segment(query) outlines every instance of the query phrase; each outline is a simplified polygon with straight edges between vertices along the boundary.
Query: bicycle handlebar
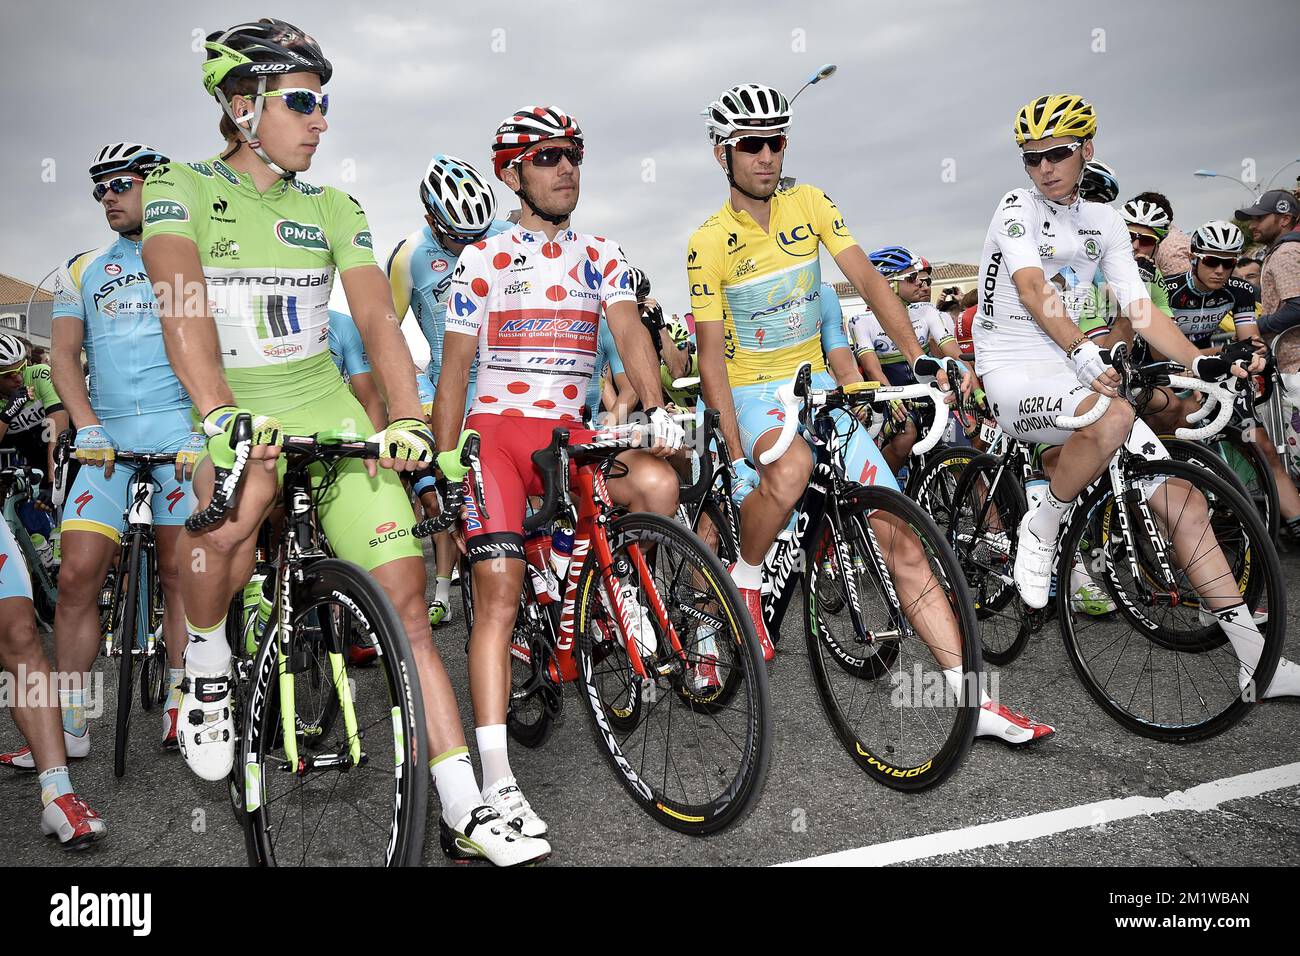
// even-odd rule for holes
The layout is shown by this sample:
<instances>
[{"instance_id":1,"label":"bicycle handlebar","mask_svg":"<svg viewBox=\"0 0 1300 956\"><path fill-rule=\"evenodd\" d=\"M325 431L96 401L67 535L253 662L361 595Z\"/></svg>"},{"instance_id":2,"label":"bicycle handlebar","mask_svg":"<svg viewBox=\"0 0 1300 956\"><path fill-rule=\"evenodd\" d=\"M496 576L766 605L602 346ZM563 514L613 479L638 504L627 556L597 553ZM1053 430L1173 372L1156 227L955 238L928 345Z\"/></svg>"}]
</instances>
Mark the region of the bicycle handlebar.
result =
<instances>
[{"instance_id":1,"label":"bicycle handlebar","mask_svg":"<svg viewBox=\"0 0 1300 956\"><path fill-rule=\"evenodd\" d=\"M1188 422L1193 425L1210 416L1217 406L1217 411L1210 423L1199 428L1179 427L1174 431L1177 438L1195 441L1206 440L1218 434L1231 419L1238 396L1237 379L1231 375L1228 380L1217 382L1208 382L1189 376L1169 375L1170 384L1176 388L1193 390L1205 393L1206 399L1201 407L1187 416Z\"/></svg>"}]
</instances>

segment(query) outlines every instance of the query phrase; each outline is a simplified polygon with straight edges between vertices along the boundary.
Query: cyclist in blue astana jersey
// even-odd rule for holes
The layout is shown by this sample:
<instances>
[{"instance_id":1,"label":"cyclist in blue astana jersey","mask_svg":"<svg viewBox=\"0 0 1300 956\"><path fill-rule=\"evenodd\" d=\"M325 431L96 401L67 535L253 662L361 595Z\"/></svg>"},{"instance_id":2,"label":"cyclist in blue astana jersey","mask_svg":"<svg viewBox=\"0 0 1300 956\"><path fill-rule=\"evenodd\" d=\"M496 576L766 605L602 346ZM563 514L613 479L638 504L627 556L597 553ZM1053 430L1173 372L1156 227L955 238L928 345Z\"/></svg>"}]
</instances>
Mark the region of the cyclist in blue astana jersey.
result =
<instances>
[{"instance_id":1,"label":"cyclist in blue astana jersey","mask_svg":"<svg viewBox=\"0 0 1300 956\"><path fill-rule=\"evenodd\" d=\"M464 247L511 228L511 223L495 219L496 200L491 186L471 164L441 152L433 156L419 185L419 195L425 211L425 225L401 240L390 255L386 267L399 322L411 308L430 349L430 357L425 374L435 391L441 370L448 291L456 262ZM451 620L453 606L450 600L451 574L457 551L451 535L445 532L434 536L436 569L435 596L429 607L430 622L436 627ZM420 475L414 484L429 517L439 513L431 475ZM470 367L466 409L474 399L477 361ZM426 419L433 405L431 397L425 410Z\"/></svg>"},{"instance_id":2,"label":"cyclist in blue astana jersey","mask_svg":"<svg viewBox=\"0 0 1300 956\"><path fill-rule=\"evenodd\" d=\"M470 761L453 688L433 641L424 600L426 573L422 551L409 535L373 535L379 524L410 528L415 518L398 473L415 471L433 460L433 439L420 408L409 350L399 330L388 282L373 256L370 227L358 201L335 189L300 182L326 130L329 101L321 90L334 71L315 40L293 24L265 18L211 33L205 43L204 86L222 108L223 152L205 161L161 166L146 179L143 259L157 296L169 356L203 420L209 458L200 462L194 480L200 506L212 497L215 461L227 467L235 462L230 433L245 412L252 420L253 440L236 507L220 524L185 538L206 554L206 565L182 567L188 633L181 753L193 771L208 781L226 779L234 760L231 648L225 634L226 609L249 579L258 529L277 500L281 473L280 436L341 428L365 415L328 356L328 302L337 272L392 417L379 439L379 462L348 460L333 467L334 479L315 512L336 556L359 565L385 590L405 629L422 689L432 773L450 836L496 864L518 864L546 857L550 845L518 835L484 801Z\"/></svg>"},{"instance_id":3,"label":"cyclist in blue astana jersey","mask_svg":"<svg viewBox=\"0 0 1300 956\"><path fill-rule=\"evenodd\" d=\"M365 410L373 428L367 435L380 429L387 420L386 407L376 382L359 333L350 315L344 312L330 309L329 314L329 347L333 360L341 375ZM364 428L359 426L355 431L364 432Z\"/></svg>"},{"instance_id":4,"label":"cyclist in blue astana jersey","mask_svg":"<svg viewBox=\"0 0 1300 956\"><path fill-rule=\"evenodd\" d=\"M52 375L77 432L73 453L82 464L66 498L62 526L63 562L54 631L60 667L84 676L92 668L101 641L98 598L124 531L128 484L136 468L115 465L115 452L178 453L177 465L155 465L152 510L164 603L163 630L169 666L169 696L163 711L162 744L175 748L186 633L177 566L181 526L195 507L189 477L204 443L192 430L190 399L169 364L153 293L140 257L143 177L168 159L149 146L120 141L105 146L95 155L89 170L95 194L116 237L111 244L71 257L59 271L53 313ZM70 753L83 757L90 747L79 695L65 709L65 728L80 741L67 740ZM88 387L81 360L83 348L89 365Z\"/></svg>"}]
</instances>

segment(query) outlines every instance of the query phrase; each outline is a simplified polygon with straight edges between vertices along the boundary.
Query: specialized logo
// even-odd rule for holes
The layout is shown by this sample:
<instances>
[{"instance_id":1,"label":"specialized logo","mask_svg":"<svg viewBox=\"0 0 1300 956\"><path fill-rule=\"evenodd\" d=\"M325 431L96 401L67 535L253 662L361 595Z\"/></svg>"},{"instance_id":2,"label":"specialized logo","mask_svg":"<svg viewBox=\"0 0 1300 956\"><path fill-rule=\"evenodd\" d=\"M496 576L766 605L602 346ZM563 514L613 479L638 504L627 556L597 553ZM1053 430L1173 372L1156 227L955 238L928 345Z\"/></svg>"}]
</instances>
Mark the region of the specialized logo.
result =
<instances>
[{"instance_id":1,"label":"specialized logo","mask_svg":"<svg viewBox=\"0 0 1300 956\"><path fill-rule=\"evenodd\" d=\"M373 242L372 233L366 229L357 233L352 240L353 244L361 248L373 250Z\"/></svg>"},{"instance_id":2,"label":"specialized logo","mask_svg":"<svg viewBox=\"0 0 1300 956\"><path fill-rule=\"evenodd\" d=\"M189 221L190 217L187 207L180 203L172 200L154 200L145 205L143 220L146 225L166 221Z\"/></svg>"},{"instance_id":3,"label":"specialized logo","mask_svg":"<svg viewBox=\"0 0 1300 956\"><path fill-rule=\"evenodd\" d=\"M319 251L328 251L329 247L327 239L323 230L319 225L311 223L302 223L291 220L278 220L275 226L275 232L277 239L287 246L309 249Z\"/></svg>"},{"instance_id":4,"label":"specialized logo","mask_svg":"<svg viewBox=\"0 0 1300 956\"><path fill-rule=\"evenodd\" d=\"M168 509L169 514L174 512L175 506L184 499L185 495L184 491L180 488L176 488L167 493L166 500L168 503Z\"/></svg>"},{"instance_id":5,"label":"specialized logo","mask_svg":"<svg viewBox=\"0 0 1300 956\"><path fill-rule=\"evenodd\" d=\"M75 500L77 506L76 511L78 516L80 517L85 506L93 500L93 494L87 491L78 496Z\"/></svg>"}]
</instances>

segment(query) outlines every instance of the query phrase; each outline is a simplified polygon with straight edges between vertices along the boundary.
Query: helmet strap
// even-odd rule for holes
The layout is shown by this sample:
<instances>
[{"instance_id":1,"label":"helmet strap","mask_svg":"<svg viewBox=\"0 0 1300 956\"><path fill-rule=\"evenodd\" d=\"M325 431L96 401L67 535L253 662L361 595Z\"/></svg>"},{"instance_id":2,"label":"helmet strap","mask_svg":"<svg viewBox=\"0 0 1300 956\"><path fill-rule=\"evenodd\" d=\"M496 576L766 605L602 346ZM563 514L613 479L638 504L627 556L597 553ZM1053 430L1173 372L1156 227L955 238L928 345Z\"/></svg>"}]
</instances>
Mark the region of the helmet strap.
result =
<instances>
[{"instance_id":1,"label":"helmet strap","mask_svg":"<svg viewBox=\"0 0 1300 956\"><path fill-rule=\"evenodd\" d=\"M732 151L733 147L729 144L724 144L725 169L729 185L745 196L757 202L767 203L771 201L771 194L764 196L757 195L740 186L735 179L732 166Z\"/></svg>"},{"instance_id":2,"label":"helmet strap","mask_svg":"<svg viewBox=\"0 0 1300 956\"><path fill-rule=\"evenodd\" d=\"M525 187L522 163L515 168L519 179L519 187L516 194L522 203L526 204L533 213L545 221L553 225L560 226L567 222L571 217L572 213L557 215L544 212L537 205L528 195Z\"/></svg>"},{"instance_id":3,"label":"helmet strap","mask_svg":"<svg viewBox=\"0 0 1300 956\"><path fill-rule=\"evenodd\" d=\"M264 96L268 78L264 76L259 78L257 91L254 97L253 113L251 121L246 122L241 118L235 116L230 101L219 87L214 92L224 111L235 126L243 140L260 160L282 179L292 179L296 174L285 170L273 161L262 147L257 135L265 100Z\"/></svg>"}]
</instances>

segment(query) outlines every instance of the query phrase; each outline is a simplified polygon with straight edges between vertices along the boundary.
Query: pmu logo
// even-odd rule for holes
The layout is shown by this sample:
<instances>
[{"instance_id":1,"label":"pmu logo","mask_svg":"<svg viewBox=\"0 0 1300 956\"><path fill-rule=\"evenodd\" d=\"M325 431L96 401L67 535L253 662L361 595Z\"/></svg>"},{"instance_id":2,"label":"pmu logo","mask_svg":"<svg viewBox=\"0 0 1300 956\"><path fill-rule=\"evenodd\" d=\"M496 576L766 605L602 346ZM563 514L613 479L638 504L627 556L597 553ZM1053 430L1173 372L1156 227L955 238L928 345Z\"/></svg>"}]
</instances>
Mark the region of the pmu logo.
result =
<instances>
[{"instance_id":1,"label":"pmu logo","mask_svg":"<svg viewBox=\"0 0 1300 956\"><path fill-rule=\"evenodd\" d=\"M453 295L452 300L452 308L457 316L467 316L472 314L476 311L477 307L474 302L463 294L458 292Z\"/></svg>"},{"instance_id":2,"label":"pmu logo","mask_svg":"<svg viewBox=\"0 0 1300 956\"><path fill-rule=\"evenodd\" d=\"M77 505L76 511L78 516L80 517L85 506L93 500L93 494L90 492L84 492L76 498L75 502Z\"/></svg>"},{"instance_id":3,"label":"pmu logo","mask_svg":"<svg viewBox=\"0 0 1300 956\"><path fill-rule=\"evenodd\" d=\"M166 497L168 504L168 514L173 513L176 505L186 496L182 489L177 488L169 492Z\"/></svg>"},{"instance_id":4,"label":"pmu logo","mask_svg":"<svg viewBox=\"0 0 1300 956\"><path fill-rule=\"evenodd\" d=\"M788 232L778 232L778 241L781 247L788 251L791 246L817 238L811 223L805 223L794 227Z\"/></svg>"},{"instance_id":5,"label":"pmu logo","mask_svg":"<svg viewBox=\"0 0 1300 956\"><path fill-rule=\"evenodd\" d=\"M579 284L584 284L588 289L595 290L599 287L603 277L600 272L590 260L585 259L568 272L569 277Z\"/></svg>"}]
</instances>

